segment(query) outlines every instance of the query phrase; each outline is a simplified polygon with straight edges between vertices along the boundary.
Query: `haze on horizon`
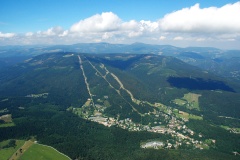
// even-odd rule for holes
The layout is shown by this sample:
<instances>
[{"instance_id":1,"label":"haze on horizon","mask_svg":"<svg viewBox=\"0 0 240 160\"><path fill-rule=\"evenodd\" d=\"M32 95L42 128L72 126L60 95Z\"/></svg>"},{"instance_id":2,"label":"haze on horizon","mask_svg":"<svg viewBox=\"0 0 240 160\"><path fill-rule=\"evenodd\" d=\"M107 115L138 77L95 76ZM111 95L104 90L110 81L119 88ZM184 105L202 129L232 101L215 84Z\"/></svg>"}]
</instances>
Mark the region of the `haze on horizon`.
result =
<instances>
[{"instance_id":1,"label":"haze on horizon","mask_svg":"<svg viewBox=\"0 0 240 160\"><path fill-rule=\"evenodd\" d=\"M240 1L222 0L215 2L210 2L206 0L192 0L185 2L177 2L172 1L168 2L155 0L145 1L110 0L100 1L95 0L87 1L81 1L71 0L67 1L61 0L53 0L49 1L45 0L38 1L16 0L0 0L0 45L24 45L47 44L60 44L91 43L102 42L127 44L137 42L152 44L168 44L180 47L196 46L207 47L215 47L223 49L240 49Z\"/></svg>"}]
</instances>

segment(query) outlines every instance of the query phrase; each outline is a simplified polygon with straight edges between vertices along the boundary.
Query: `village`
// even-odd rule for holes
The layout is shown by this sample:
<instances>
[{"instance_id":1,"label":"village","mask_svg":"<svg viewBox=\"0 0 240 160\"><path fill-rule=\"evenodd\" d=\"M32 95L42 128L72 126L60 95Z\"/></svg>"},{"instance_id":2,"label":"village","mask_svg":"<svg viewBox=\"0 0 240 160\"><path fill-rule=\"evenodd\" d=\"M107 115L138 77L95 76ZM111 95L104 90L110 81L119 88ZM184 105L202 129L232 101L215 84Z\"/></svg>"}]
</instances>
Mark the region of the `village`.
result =
<instances>
[{"instance_id":1,"label":"village","mask_svg":"<svg viewBox=\"0 0 240 160\"><path fill-rule=\"evenodd\" d=\"M188 128L185 124L188 120L188 119L177 117L174 113L172 108L165 109L161 111L160 109L153 114L145 113L145 115L152 115L156 119L160 119L152 124L146 125L139 123L133 122L131 118L121 119L118 117L110 117L105 115L104 110L108 107L97 103L93 105L90 98L89 98L85 104L80 108L69 108L68 110L73 112L73 113L78 115L83 118L103 125L108 127L115 126L125 129L129 131L142 131L153 132L161 134L168 134L173 138L169 141L164 142L156 140L150 140L141 144L140 147L145 148L151 148L158 149L162 148L166 149L189 148L208 149L210 146L215 144L217 142L214 140L203 140L203 135L200 133L196 133ZM98 99L98 101L105 101L105 104L109 103L107 99L109 97L104 95L103 100ZM196 134L201 140L196 140L192 137ZM160 120L164 120L164 123L161 123ZM180 114L185 112L178 111Z\"/></svg>"}]
</instances>

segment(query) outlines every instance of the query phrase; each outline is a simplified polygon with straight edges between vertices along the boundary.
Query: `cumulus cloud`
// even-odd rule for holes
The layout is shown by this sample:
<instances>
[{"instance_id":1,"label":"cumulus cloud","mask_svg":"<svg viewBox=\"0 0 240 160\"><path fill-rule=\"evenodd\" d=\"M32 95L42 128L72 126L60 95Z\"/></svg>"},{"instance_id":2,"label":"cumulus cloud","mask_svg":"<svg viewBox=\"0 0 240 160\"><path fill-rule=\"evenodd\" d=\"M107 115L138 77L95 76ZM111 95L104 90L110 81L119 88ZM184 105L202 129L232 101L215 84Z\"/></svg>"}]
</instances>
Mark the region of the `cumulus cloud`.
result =
<instances>
[{"instance_id":1,"label":"cumulus cloud","mask_svg":"<svg viewBox=\"0 0 240 160\"><path fill-rule=\"evenodd\" d=\"M13 33L4 33L0 32L0 38L11 38L15 36L15 34Z\"/></svg>"},{"instance_id":2,"label":"cumulus cloud","mask_svg":"<svg viewBox=\"0 0 240 160\"><path fill-rule=\"evenodd\" d=\"M174 37L173 40L183 40L184 38L180 36L176 36L178 37Z\"/></svg>"},{"instance_id":3,"label":"cumulus cloud","mask_svg":"<svg viewBox=\"0 0 240 160\"><path fill-rule=\"evenodd\" d=\"M207 40L204 38L197 38L196 41L200 41L199 42Z\"/></svg>"},{"instance_id":4,"label":"cumulus cloud","mask_svg":"<svg viewBox=\"0 0 240 160\"><path fill-rule=\"evenodd\" d=\"M144 30L149 32L153 32L158 30L159 28L159 24L156 22L147 21L141 20L140 22L140 26L142 27L140 27L143 32Z\"/></svg>"},{"instance_id":5,"label":"cumulus cloud","mask_svg":"<svg viewBox=\"0 0 240 160\"><path fill-rule=\"evenodd\" d=\"M161 36L160 35L159 40L163 40L167 38L165 36Z\"/></svg>"},{"instance_id":6,"label":"cumulus cloud","mask_svg":"<svg viewBox=\"0 0 240 160\"><path fill-rule=\"evenodd\" d=\"M48 29L49 30L43 31L39 31L38 30L37 35L42 36L59 36L63 34L64 32L63 28L58 26L57 27L53 27Z\"/></svg>"},{"instance_id":7,"label":"cumulus cloud","mask_svg":"<svg viewBox=\"0 0 240 160\"><path fill-rule=\"evenodd\" d=\"M97 14L95 15L80 21L72 25L67 33L68 36L76 37L77 36L86 37L84 38L91 36L98 41L101 39L104 40L110 40L111 38L118 39L135 38L141 36L148 35L158 31L158 22L145 21L143 20L138 22L137 20L124 21L121 19L115 14L111 12L104 12L101 14Z\"/></svg>"},{"instance_id":8,"label":"cumulus cloud","mask_svg":"<svg viewBox=\"0 0 240 160\"><path fill-rule=\"evenodd\" d=\"M77 23L74 24L70 29L71 32L105 32L118 30L120 26L121 22L120 18L118 16L111 12L105 12L101 14L97 14L93 16L83 20L81 20Z\"/></svg>"},{"instance_id":9,"label":"cumulus cloud","mask_svg":"<svg viewBox=\"0 0 240 160\"><path fill-rule=\"evenodd\" d=\"M219 8L215 7L204 8L200 8L200 4L195 4L195 5L189 8L184 8L166 15L160 20L159 19L159 24L162 30L166 31L181 32L190 32L213 33L229 33L240 32L240 2L239 2L232 4L228 4Z\"/></svg>"},{"instance_id":10,"label":"cumulus cloud","mask_svg":"<svg viewBox=\"0 0 240 160\"><path fill-rule=\"evenodd\" d=\"M28 32L24 35L27 37L30 37L34 35L34 33L32 32Z\"/></svg>"},{"instance_id":11,"label":"cumulus cloud","mask_svg":"<svg viewBox=\"0 0 240 160\"><path fill-rule=\"evenodd\" d=\"M18 42L32 43L30 41L44 43L44 41L48 43L60 43L67 44L83 42L101 42L101 41L113 43L131 43L136 42L170 44L174 45L181 44L203 44L210 45L213 41L216 45L220 40L222 44L224 40L225 42L237 44L240 39L240 1L233 4L228 4L218 8L216 7L201 8L199 3L190 7L181 9L165 15L166 16L161 17L156 21L142 20L138 21L134 20L124 21L117 15L112 12L104 12L100 14L96 14L92 16L77 22L65 30L59 26L50 28L44 31L32 32L28 32L20 36L18 34L10 33L4 33L0 32L0 39L2 43L4 39L14 37L19 40Z\"/></svg>"},{"instance_id":12,"label":"cumulus cloud","mask_svg":"<svg viewBox=\"0 0 240 160\"><path fill-rule=\"evenodd\" d=\"M64 37L68 35L69 31L67 30L63 31L60 35L59 33L59 37Z\"/></svg>"}]
</instances>

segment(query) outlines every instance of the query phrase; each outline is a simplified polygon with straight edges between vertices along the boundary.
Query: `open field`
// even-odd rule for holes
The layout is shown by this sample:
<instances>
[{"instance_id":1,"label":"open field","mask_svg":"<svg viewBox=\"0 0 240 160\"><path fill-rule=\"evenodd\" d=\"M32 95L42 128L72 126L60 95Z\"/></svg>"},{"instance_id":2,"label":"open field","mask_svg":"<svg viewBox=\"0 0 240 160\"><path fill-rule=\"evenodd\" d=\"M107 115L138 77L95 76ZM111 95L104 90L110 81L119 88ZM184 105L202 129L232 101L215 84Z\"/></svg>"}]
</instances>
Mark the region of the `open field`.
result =
<instances>
[{"instance_id":1,"label":"open field","mask_svg":"<svg viewBox=\"0 0 240 160\"><path fill-rule=\"evenodd\" d=\"M15 160L19 159L22 155L22 153L23 155L25 151L26 152L31 145L33 145L34 142L33 142L29 140L30 141L25 141L25 142L16 152L12 154L11 158L8 160Z\"/></svg>"},{"instance_id":2,"label":"open field","mask_svg":"<svg viewBox=\"0 0 240 160\"><path fill-rule=\"evenodd\" d=\"M69 160L70 158L59 152L53 148L51 147L39 144L34 144L30 146L28 150L24 152L24 154L18 159L21 160L26 160L30 159L39 160Z\"/></svg>"},{"instance_id":3,"label":"open field","mask_svg":"<svg viewBox=\"0 0 240 160\"><path fill-rule=\"evenodd\" d=\"M0 124L0 128L3 127L10 127L15 125L13 121L12 120L12 115L11 114L8 114L0 116L0 120L4 121L4 123Z\"/></svg>"},{"instance_id":4,"label":"open field","mask_svg":"<svg viewBox=\"0 0 240 160\"><path fill-rule=\"evenodd\" d=\"M0 160L8 160L13 154L14 153L23 145L25 141L21 140L16 140L16 144L15 148L13 147L6 148L2 149L0 149L0 153L1 157L0 155ZM8 144L10 140L5 141L1 142L0 143L0 147L2 147Z\"/></svg>"},{"instance_id":5,"label":"open field","mask_svg":"<svg viewBox=\"0 0 240 160\"><path fill-rule=\"evenodd\" d=\"M183 118L188 120L188 119L203 120L203 118L199 116L191 114L190 114L186 112L175 110L174 112L177 117Z\"/></svg>"},{"instance_id":6,"label":"open field","mask_svg":"<svg viewBox=\"0 0 240 160\"><path fill-rule=\"evenodd\" d=\"M0 128L3 127L11 127L16 125L12 122L10 123L8 123L0 124Z\"/></svg>"},{"instance_id":7,"label":"open field","mask_svg":"<svg viewBox=\"0 0 240 160\"><path fill-rule=\"evenodd\" d=\"M178 105L180 106L184 106L189 109L193 109L200 110L199 105L199 97L202 95L193 93L187 93L189 94L184 94L184 97L180 99L175 99L173 102Z\"/></svg>"}]
</instances>

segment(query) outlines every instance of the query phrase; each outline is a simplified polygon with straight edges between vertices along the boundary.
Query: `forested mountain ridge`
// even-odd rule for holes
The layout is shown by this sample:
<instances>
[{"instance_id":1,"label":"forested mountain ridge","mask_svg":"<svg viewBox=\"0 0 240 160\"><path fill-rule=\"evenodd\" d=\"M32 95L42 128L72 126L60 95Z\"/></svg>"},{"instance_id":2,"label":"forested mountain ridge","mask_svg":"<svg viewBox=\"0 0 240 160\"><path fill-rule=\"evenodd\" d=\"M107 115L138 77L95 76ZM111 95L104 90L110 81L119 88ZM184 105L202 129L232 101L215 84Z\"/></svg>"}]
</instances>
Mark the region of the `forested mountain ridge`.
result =
<instances>
[{"instance_id":1,"label":"forested mountain ridge","mask_svg":"<svg viewBox=\"0 0 240 160\"><path fill-rule=\"evenodd\" d=\"M212 149L230 154L234 151L238 151L239 147L237 129L239 125L239 86L191 65L185 63L175 58L151 54L84 54L60 52L40 55L2 71L0 81L1 110L7 109L11 114L16 125L12 130L18 130L27 125L32 127L23 134L17 134L19 138L27 135L36 136L43 142L64 149L60 150L73 158L79 157L92 158L102 150L98 147L106 138L104 134L111 136L104 149L120 143L127 145L119 140L114 140L118 130L124 136L130 134L139 136L135 139L131 140L125 137L126 142L135 152L134 157L142 156L151 157L148 152L156 151L146 151L146 155L140 155L136 148L149 141L158 140L165 144L159 148L170 148L179 150L187 148L194 152L198 149ZM66 119L75 125L78 120L80 124L69 130L68 142L60 132L66 125ZM55 119L62 123L55 136L47 121L50 117L54 120L50 123L58 125ZM73 142L75 137L77 141L71 146L78 148L78 152L68 150L62 146ZM112 149L110 155L102 154L107 159L116 154L116 150ZM97 132L102 132L92 141L88 139ZM11 128L1 128L2 134L10 132ZM80 139L73 136L77 132L84 134ZM14 137L12 134L2 136L2 139ZM83 137L87 138L81 146L77 143L81 141ZM175 151L165 154L168 159ZM106 128L93 122L95 122L111 127ZM127 132L117 128L121 128L134 132ZM45 132L44 136L40 136L40 132ZM227 127L230 131L219 126ZM93 141L96 141L96 149ZM61 116L66 118L61 120ZM209 130L204 130L204 126Z\"/></svg>"},{"instance_id":2,"label":"forested mountain ridge","mask_svg":"<svg viewBox=\"0 0 240 160\"><path fill-rule=\"evenodd\" d=\"M168 56L172 56L177 58L187 63L198 67L213 73L222 76L230 78L238 82L240 81L239 64L240 50L224 50L216 48L206 47L190 47L182 48L169 45L153 45L141 43L125 44L96 43L78 43L80 44L66 45L46 45L24 46L0 46L0 68L19 62L30 57L46 53L69 52L85 53L100 54L104 54L108 53L113 54L118 53L131 54L152 54Z\"/></svg>"}]
</instances>

